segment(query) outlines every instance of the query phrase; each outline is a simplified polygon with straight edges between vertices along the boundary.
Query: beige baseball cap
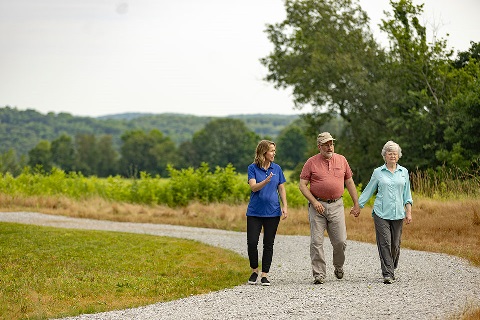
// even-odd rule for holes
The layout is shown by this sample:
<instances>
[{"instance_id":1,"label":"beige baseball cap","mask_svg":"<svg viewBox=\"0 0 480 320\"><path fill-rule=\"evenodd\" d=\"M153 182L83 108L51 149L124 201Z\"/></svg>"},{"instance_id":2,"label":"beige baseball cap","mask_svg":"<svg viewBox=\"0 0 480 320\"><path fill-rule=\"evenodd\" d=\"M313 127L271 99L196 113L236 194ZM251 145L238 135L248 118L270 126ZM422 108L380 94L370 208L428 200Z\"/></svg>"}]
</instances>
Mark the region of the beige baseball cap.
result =
<instances>
[{"instance_id":1,"label":"beige baseball cap","mask_svg":"<svg viewBox=\"0 0 480 320\"><path fill-rule=\"evenodd\" d=\"M331 141L335 140L329 132L322 132L324 133L320 133L317 138L317 144L323 144L329 141Z\"/></svg>"}]
</instances>

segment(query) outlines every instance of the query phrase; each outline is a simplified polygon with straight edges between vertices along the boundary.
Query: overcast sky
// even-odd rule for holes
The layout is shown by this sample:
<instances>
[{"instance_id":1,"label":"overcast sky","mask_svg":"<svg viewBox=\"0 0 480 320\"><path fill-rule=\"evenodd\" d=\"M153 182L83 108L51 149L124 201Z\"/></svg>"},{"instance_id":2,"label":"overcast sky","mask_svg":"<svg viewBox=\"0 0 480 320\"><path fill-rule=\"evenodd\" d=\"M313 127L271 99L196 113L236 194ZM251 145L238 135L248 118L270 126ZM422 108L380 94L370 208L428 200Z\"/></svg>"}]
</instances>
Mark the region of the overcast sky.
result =
<instances>
[{"instance_id":1,"label":"overcast sky","mask_svg":"<svg viewBox=\"0 0 480 320\"><path fill-rule=\"evenodd\" d=\"M0 107L9 106L22 110L33 109L43 113L52 112L56 113L65 112L80 116L96 116L128 112L164 113L169 112L209 116L262 113L296 114L289 91L275 90L273 85L262 80L267 71L258 61L273 49L264 32L266 24L280 22L286 17L282 0L98 0L0 0ZM468 50L470 41L480 42L480 0L425 0L425 13L423 18L430 39L434 31L443 38L448 33L448 45L456 50ZM384 16L382 11L390 9L389 0L360 0L361 5L372 19L372 27L379 40L383 39L376 26Z\"/></svg>"}]
</instances>

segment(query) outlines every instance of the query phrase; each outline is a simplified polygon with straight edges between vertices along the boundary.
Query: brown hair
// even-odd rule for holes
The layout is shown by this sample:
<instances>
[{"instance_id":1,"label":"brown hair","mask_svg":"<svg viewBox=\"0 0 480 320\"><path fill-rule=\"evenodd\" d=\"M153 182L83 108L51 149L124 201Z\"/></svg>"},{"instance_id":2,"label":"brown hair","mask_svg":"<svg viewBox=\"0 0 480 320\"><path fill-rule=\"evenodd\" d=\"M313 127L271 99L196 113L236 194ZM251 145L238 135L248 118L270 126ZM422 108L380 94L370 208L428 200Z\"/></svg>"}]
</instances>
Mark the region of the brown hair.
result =
<instances>
[{"instance_id":1,"label":"brown hair","mask_svg":"<svg viewBox=\"0 0 480 320\"><path fill-rule=\"evenodd\" d=\"M265 154L269 151L270 145L274 145L275 147L275 142L268 140L261 140L258 144L256 148L256 152L254 160L254 162L258 167L262 167L264 163L265 159Z\"/></svg>"}]
</instances>

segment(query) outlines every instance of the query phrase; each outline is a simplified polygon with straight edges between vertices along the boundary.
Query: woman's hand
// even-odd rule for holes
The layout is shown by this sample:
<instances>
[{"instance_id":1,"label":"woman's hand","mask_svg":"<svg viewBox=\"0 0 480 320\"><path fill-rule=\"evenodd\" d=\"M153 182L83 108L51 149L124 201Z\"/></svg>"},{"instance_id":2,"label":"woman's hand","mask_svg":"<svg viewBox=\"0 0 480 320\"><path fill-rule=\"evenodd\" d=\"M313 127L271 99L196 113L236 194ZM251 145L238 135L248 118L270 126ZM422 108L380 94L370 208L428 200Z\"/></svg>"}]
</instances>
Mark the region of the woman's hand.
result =
<instances>
[{"instance_id":1,"label":"woman's hand","mask_svg":"<svg viewBox=\"0 0 480 320\"><path fill-rule=\"evenodd\" d=\"M410 224L412 221L412 216L411 212L408 212L407 210L406 216L404 220L407 223L405 224Z\"/></svg>"}]
</instances>

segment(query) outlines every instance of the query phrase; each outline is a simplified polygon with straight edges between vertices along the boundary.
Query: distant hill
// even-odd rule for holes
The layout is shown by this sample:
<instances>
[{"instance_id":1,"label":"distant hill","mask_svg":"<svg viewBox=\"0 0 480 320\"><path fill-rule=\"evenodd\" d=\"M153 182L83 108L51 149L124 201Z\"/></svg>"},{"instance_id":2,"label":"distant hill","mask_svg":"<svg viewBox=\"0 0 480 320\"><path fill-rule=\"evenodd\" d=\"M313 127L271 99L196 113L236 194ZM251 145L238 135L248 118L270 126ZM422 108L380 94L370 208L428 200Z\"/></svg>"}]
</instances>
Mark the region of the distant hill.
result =
<instances>
[{"instance_id":1,"label":"distant hill","mask_svg":"<svg viewBox=\"0 0 480 320\"><path fill-rule=\"evenodd\" d=\"M64 133L73 137L80 133L93 134L98 136L108 134L113 136L114 144L118 147L120 146L121 136L125 131L137 129L147 131L157 129L177 144L190 140L195 132L201 129L210 121L219 117L205 117L190 115L166 113L165 114L129 113L115 114L96 118L90 117L79 117L66 113L54 113L42 114L34 110L20 110L8 106L0 108L0 153L4 153L10 149L15 149L18 155L25 154L37 145L40 140L54 140ZM252 115L234 115L222 118L233 118L243 120L250 129L262 137L266 136L275 138L283 128L298 118L297 115L256 114Z\"/></svg>"},{"instance_id":2,"label":"distant hill","mask_svg":"<svg viewBox=\"0 0 480 320\"><path fill-rule=\"evenodd\" d=\"M109 119L118 120L131 120L139 117L143 117L152 115L156 115L152 113L121 113L119 114L106 115L104 116L96 117L96 119L105 120L111 120Z\"/></svg>"}]
</instances>

